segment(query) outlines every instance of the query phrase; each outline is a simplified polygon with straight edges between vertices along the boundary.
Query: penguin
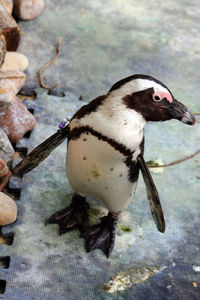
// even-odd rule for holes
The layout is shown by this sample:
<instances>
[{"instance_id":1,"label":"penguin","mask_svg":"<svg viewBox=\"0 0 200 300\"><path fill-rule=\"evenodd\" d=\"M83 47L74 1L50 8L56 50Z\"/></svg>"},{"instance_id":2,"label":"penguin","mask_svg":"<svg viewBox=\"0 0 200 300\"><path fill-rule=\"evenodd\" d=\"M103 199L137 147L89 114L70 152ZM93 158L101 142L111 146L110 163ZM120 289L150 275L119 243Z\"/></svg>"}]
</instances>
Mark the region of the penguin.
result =
<instances>
[{"instance_id":1,"label":"penguin","mask_svg":"<svg viewBox=\"0 0 200 300\"><path fill-rule=\"evenodd\" d=\"M145 184L152 214L157 227L160 232L165 232L165 222L158 193L143 156L144 152L144 128L146 123L150 121L164 121L175 119L189 125L194 125L195 118L188 108L176 99L166 85L149 75L136 74L123 79L114 84L106 95L99 96L79 109L72 118L67 126L60 130L37 148L33 153L29 154L25 161L14 169L15 176L29 171L48 155L53 149L67 137L66 173L69 183L74 190L71 205L54 214L47 220L46 224L58 224L62 234L75 229L79 229L82 237L86 240L86 248L88 252L98 249L102 250L108 258L114 248L116 227L121 213L128 208L135 192L140 170L144 179ZM88 223L88 211L90 207L87 201L87 195L92 195L100 199L108 209L108 214L100 220L100 223L90 227Z\"/></svg>"}]
</instances>

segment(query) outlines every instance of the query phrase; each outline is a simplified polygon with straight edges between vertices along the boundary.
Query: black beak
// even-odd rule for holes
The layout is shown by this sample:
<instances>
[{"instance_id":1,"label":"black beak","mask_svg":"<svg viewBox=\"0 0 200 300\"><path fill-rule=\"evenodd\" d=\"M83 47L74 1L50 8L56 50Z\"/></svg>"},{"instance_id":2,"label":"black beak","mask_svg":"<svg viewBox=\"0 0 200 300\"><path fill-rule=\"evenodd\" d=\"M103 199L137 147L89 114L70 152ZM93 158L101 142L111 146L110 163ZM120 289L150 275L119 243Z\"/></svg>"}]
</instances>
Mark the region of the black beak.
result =
<instances>
[{"instance_id":1,"label":"black beak","mask_svg":"<svg viewBox=\"0 0 200 300\"><path fill-rule=\"evenodd\" d=\"M175 99L174 100L170 106L170 111L172 118L177 119L184 123L188 125L194 125L195 123L195 117L189 109L183 104Z\"/></svg>"},{"instance_id":2,"label":"black beak","mask_svg":"<svg viewBox=\"0 0 200 300\"><path fill-rule=\"evenodd\" d=\"M194 125L195 123L195 116L190 112L192 111L187 110L184 114L181 120L181 122L182 122L189 125Z\"/></svg>"}]
</instances>

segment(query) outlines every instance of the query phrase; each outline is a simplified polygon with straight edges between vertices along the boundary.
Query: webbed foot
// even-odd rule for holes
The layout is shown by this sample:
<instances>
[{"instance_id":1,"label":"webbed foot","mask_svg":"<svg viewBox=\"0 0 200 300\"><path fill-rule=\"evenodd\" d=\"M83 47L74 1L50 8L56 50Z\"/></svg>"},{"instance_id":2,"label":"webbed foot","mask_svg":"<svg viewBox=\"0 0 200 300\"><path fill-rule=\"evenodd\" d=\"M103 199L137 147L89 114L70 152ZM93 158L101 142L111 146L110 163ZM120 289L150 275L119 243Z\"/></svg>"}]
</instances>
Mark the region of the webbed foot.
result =
<instances>
[{"instance_id":1,"label":"webbed foot","mask_svg":"<svg viewBox=\"0 0 200 300\"><path fill-rule=\"evenodd\" d=\"M114 247L115 239L115 235L117 222L119 218L119 214L118 213L114 213L108 212L110 213L106 216L102 218L100 223L89 228L82 233L81 237L84 237L86 241L86 247L88 252L92 251L96 249L101 249L108 258Z\"/></svg>"},{"instance_id":2,"label":"webbed foot","mask_svg":"<svg viewBox=\"0 0 200 300\"><path fill-rule=\"evenodd\" d=\"M60 235L72 230L77 229L83 230L81 229L86 226L87 226L88 222L88 216L89 204L85 201L85 197L75 194L72 199L72 201L71 205L62 210L59 211L52 215L46 222L46 224L58 224L60 229Z\"/></svg>"}]
</instances>

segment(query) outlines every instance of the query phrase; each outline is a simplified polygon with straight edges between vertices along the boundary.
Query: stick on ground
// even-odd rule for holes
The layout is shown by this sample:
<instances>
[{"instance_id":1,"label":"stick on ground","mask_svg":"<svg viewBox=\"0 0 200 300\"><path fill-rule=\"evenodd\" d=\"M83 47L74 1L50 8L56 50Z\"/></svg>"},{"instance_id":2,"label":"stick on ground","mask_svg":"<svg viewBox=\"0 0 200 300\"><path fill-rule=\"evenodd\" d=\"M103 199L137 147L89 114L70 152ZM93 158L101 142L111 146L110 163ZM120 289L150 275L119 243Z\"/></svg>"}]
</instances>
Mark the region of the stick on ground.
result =
<instances>
[{"instance_id":1,"label":"stick on ground","mask_svg":"<svg viewBox=\"0 0 200 300\"><path fill-rule=\"evenodd\" d=\"M58 84L51 86L50 87L46 85L43 81L42 76L43 72L56 60L60 54L60 48L61 42L61 38L58 39L57 48L57 52L56 56L49 61L45 66L43 66L39 72L39 78L41 86L46 89L52 89L58 86Z\"/></svg>"},{"instance_id":2,"label":"stick on ground","mask_svg":"<svg viewBox=\"0 0 200 300\"><path fill-rule=\"evenodd\" d=\"M197 151L192 154L181 159L176 160L170 163L161 165L148 165L149 168L155 168L166 167L178 164L182 162L192 158L196 156L198 154L200 154L200 149L197 150Z\"/></svg>"}]
</instances>

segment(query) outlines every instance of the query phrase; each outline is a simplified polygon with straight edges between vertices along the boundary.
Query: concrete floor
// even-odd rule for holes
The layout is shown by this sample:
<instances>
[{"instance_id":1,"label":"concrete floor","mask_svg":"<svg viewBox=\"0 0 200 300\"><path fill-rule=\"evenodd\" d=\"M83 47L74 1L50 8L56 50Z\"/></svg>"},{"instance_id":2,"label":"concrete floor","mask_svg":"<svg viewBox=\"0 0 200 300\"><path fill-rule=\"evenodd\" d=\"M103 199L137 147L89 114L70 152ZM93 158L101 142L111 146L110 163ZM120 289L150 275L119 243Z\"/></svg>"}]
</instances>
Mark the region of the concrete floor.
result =
<instances>
[{"instance_id":1,"label":"concrete floor","mask_svg":"<svg viewBox=\"0 0 200 300\"><path fill-rule=\"evenodd\" d=\"M199 201L200 183L197 177L200 173L200 164L193 159L176 166L164 169L162 173L152 173L160 195L166 220L166 231L163 235L157 231L152 219L142 178L140 178L134 201L122 216L117 230L116 245L110 259L105 258L100 250L86 254L84 242L76 231L60 236L56 225L44 227L45 221L51 214L70 203L72 192L65 176L65 166L66 144L62 143L38 168L23 177L20 199L17 203L19 208L19 215L16 224L4 228L4 233L15 232L14 243L10 246L0 246L0 256L10 255L11 261L9 269L0 269L0 278L7 280L6 291L2 299L60 299L120 299L139 300L172 299L177 300L200 299L200 243L199 220L200 216ZM144 73L153 75L165 83L179 99L194 111L200 111L199 92L200 68L199 39L200 29L199 20L200 6L198 2L148 1L121 0L95 1L46 1L46 9L38 19L28 22L21 22L22 40L19 51L27 55L30 61L24 93L30 93L33 87L39 87L37 74L39 70L55 53L55 46L58 38L62 36L61 56L57 59L56 63L45 72L44 77L49 85L60 84L53 93L59 95L66 91L65 97L50 96L43 90L38 89L36 101L27 102L28 106L33 107L37 121L37 125L30 138L21 140L18 147L27 147L29 151L55 131L60 120L67 116L69 117L84 103L78 100L80 94L86 102L94 97L105 93L115 81L135 73ZM161 158L163 162L169 162L194 152L199 146L199 124L191 127L175 121L160 124L152 123L145 128L146 143L145 160ZM90 203L93 208L90 213L91 222L95 222L106 212L98 200L91 197ZM122 289L109 294L111 277L116 287L118 273L121 275ZM130 232L124 232L124 226L129 226Z\"/></svg>"}]
</instances>

